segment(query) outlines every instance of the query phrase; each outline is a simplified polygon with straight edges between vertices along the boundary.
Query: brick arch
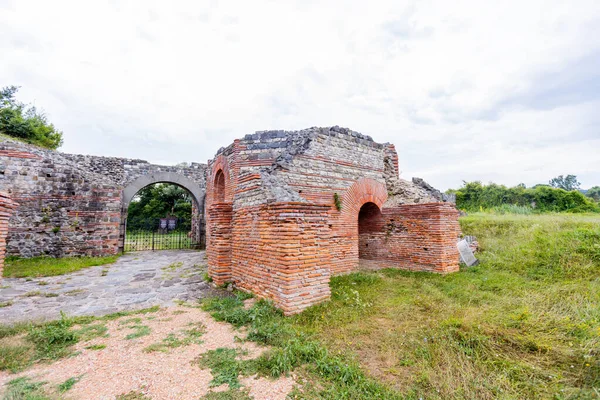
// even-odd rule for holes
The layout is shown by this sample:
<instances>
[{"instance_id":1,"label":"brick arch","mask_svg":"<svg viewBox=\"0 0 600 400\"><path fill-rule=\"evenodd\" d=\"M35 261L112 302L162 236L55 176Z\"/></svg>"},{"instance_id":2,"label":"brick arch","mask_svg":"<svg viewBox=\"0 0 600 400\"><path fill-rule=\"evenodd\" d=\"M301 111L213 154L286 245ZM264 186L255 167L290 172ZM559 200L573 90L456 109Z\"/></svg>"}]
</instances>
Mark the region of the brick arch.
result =
<instances>
[{"instance_id":1,"label":"brick arch","mask_svg":"<svg viewBox=\"0 0 600 400\"><path fill-rule=\"evenodd\" d=\"M388 198L387 189L385 184L368 178L362 178L357 181L345 191L342 197L342 206L340 215L337 221L335 230L338 232L333 239L336 249L334 259L332 263L332 274L339 274L351 272L357 268L359 264L359 228L358 217L362 206L367 203L372 203L381 209Z\"/></svg>"},{"instance_id":2,"label":"brick arch","mask_svg":"<svg viewBox=\"0 0 600 400\"><path fill-rule=\"evenodd\" d=\"M387 189L385 184L368 178L362 178L354 183L344 194L342 201L342 213L348 218L358 218L359 211L363 205L370 202L375 204L381 209L388 198Z\"/></svg>"},{"instance_id":3,"label":"brick arch","mask_svg":"<svg viewBox=\"0 0 600 400\"><path fill-rule=\"evenodd\" d=\"M222 171L225 179L225 185L224 202L228 203L233 202L233 192L231 175L228 160L224 155L219 155L215 160L211 168L211 174L207 183L207 194L208 204L211 204L215 202L215 180L219 171Z\"/></svg>"}]
</instances>

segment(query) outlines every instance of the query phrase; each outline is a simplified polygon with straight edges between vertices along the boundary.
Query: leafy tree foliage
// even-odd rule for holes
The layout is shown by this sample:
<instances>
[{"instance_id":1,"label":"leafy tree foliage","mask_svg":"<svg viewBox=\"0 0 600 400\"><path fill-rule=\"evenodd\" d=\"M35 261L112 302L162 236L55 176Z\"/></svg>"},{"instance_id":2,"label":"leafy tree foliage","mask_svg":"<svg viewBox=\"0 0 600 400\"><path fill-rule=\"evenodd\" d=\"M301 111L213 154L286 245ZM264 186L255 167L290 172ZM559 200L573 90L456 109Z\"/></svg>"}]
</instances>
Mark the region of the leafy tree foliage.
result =
<instances>
[{"instance_id":1,"label":"leafy tree foliage","mask_svg":"<svg viewBox=\"0 0 600 400\"><path fill-rule=\"evenodd\" d=\"M559 176L554 178L549 181L550 186L554 188L559 188L568 191L577 190L580 188L580 184L577 180L577 177L574 175L568 175L564 178L563 175L559 175Z\"/></svg>"},{"instance_id":2,"label":"leafy tree foliage","mask_svg":"<svg viewBox=\"0 0 600 400\"><path fill-rule=\"evenodd\" d=\"M174 184L158 183L159 184L150 185L140 190L136 195L130 204L128 209L127 228L132 230L143 229L148 229L150 225L159 219L169 216L174 216L180 219L180 228L185 229L191 229L192 198L190 193L186 190Z\"/></svg>"},{"instance_id":3,"label":"leafy tree foliage","mask_svg":"<svg viewBox=\"0 0 600 400\"><path fill-rule=\"evenodd\" d=\"M56 149L63 144L62 132L57 130L47 119L45 115L37 110L35 106L28 106L17 101L14 96L19 89L15 86L4 87L0 91L0 133L2 133L39 146L51 149Z\"/></svg>"},{"instance_id":4,"label":"leafy tree foliage","mask_svg":"<svg viewBox=\"0 0 600 400\"><path fill-rule=\"evenodd\" d=\"M463 187L455 191L457 208L468 211L476 211L501 207L505 205L512 205L531 208L539 212L600 212L600 207L593 201L577 191L568 191L543 185L538 185L532 188L527 188L522 185L510 188L505 186L492 183L484 186L480 181L464 183Z\"/></svg>"},{"instance_id":5,"label":"leafy tree foliage","mask_svg":"<svg viewBox=\"0 0 600 400\"><path fill-rule=\"evenodd\" d=\"M595 200L596 201L600 202L600 186L595 186L591 188L586 192L586 196L587 196Z\"/></svg>"}]
</instances>

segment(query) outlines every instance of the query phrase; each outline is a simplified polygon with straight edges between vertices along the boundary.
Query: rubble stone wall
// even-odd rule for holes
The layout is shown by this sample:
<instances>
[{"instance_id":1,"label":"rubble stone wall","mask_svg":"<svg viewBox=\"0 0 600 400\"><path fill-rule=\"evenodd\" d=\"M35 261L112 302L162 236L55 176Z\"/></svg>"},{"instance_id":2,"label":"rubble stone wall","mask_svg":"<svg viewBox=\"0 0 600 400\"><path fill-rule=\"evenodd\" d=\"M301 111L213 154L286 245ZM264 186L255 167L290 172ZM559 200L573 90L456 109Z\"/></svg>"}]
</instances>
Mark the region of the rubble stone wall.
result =
<instances>
[{"instance_id":1,"label":"rubble stone wall","mask_svg":"<svg viewBox=\"0 0 600 400\"><path fill-rule=\"evenodd\" d=\"M7 192L19 206L10 219L7 240L7 254L28 257L44 255L57 257L87 255L96 256L115 254L123 247L128 202L139 189L149 184L160 182L171 182L181 185L190 191L194 198L196 214L194 226L198 231L204 225L197 222L203 218L206 165L194 164L188 167L154 165L142 160L65 154L3 138L0 144L0 190ZM202 232L193 232L198 236L202 236Z\"/></svg>"}]
</instances>

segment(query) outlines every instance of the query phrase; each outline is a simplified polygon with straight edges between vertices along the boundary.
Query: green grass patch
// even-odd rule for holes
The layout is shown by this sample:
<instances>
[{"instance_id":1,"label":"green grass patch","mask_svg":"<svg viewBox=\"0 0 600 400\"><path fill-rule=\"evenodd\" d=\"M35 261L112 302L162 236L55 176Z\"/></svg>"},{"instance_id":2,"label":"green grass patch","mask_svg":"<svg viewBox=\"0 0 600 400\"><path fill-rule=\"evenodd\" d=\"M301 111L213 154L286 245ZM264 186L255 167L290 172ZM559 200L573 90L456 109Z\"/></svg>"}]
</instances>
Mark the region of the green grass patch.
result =
<instances>
[{"instance_id":1,"label":"green grass patch","mask_svg":"<svg viewBox=\"0 0 600 400\"><path fill-rule=\"evenodd\" d=\"M97 324L93 325L87 325L73 331L78 338L79 340L85 342L100 337L108 337L108 328L103 324Z\"/></svg>"},{"instance_id":2,"label":"green grass patch","mask_svg":"<svg viewBox=\"0 0 600 400\"><path fill-rule=\"evenodd\" d=\"M228 389L227 391L221 392L210 392L201 398L201 400L252 400L248 393L248 390Z\"/></svg>"},{"instance_id":3,"label":"green grass patch","mask_svg":"<svg viewBox=\"0 0 600 400\"><path fill-rule=\"evenodd\" d=\"M217 348L219 349L209 351L201 355L198 361L199 366L205 368L210 368L213 379L210 383L210 387L217 387L226 384L232 389L239 389L241 385L238 377L246 371L247 362L236 360L239 354L238 350L230 348Z\"/></svg>"},{"instance_id":4,"label":"green grass patch","mask_svg":"<svg viewBox=\"0 0 600 400\"><path fill-rule=\"evenodd\" d=\"M13 305L13 302L11 301L7 301L3 302L0 302L0 308L3 308L8 307Z\"/></svg>"},{"instance_id":5,"label":"green grass patch","mask_svg":"<svg viewBox=\"0 0 600 400\"><path fill-rule=\"evenodd\" d=\"M98 351L100 351L105 349L108 347L104 344L94 344L96 345L91 345L86 347L87 350Z\"/></svg>"},{"instance_id":6,"label":"green grass patch","mask_svg":"<svg viewBox=\"0 0 600 400\"><path fill-rule=\"evenodd\" d=\"M6 389L2 398L4 400L52 400L52 397L47 395L44 389L46 382L37 382L26 377L15 379L6 384Z\"/></svg>"},{"instance_id":7,"label":"green grass patch","mask_svg":"<svg viewBox=\"0 0 600 400\"><path fill-rule=\"evenodd\" d=\"M5 261L3 276L11 278L32 278L54 276L74 272L89 267L114 263L119 258L119 255L104 257L77 257L57 258L45 257L23 258L8 257Z\"/></svg>"},{"instance_id":8,"label":"green grass patch","mask_svg":"<svg viewBox=\"0 0 600 400\"><path fill-rule=\"evenodd\" d=\"M82 376L77 376L79 377L72 377L68 379L64 382L62 384L58 385L58 390L60 393L64 393L72 389L74 385L78 383L81 380Z\"/></svg>"},{"instance_id":9,"label":"green grass patch","mask_svg":"<svg viewBox=\"0 0 600 400\"><path fill-rule=\"evenodd\" d=\"M143 325L135 325L128 327L131 329L135 331L133 333L129 334L124 338L127 340L131 340L139 338L145 336L149 335L151 333L151 329L147 326Z\"/></svg>"},{"instance_id":10,"label":"green grass patch","mask_svg":"<svg viewBox=\"0 0 600 400\"><path fill-rule=\"evenodd\" d=\"M162 342L153 344L145 348L143 351L147 353L158 352L167 352L171 349L177 348L194 344L201 344L204 342L200 339L206 331L205 325L198 323L196 324L191 324L189 329L183 330L179 335L171 334L166 337Z\"/></svg>"},{"instance_id":11,"label":"green grass patch","mask_svg":"<svg viewBox=\"0 0 600 400\"><path fill-rule=\"evenodd\" d=\"M151 398L146 396L142 393L140 392L132 391L126 394L118 395L115 400L151 400Z\"/></svg>"}]
</instances>

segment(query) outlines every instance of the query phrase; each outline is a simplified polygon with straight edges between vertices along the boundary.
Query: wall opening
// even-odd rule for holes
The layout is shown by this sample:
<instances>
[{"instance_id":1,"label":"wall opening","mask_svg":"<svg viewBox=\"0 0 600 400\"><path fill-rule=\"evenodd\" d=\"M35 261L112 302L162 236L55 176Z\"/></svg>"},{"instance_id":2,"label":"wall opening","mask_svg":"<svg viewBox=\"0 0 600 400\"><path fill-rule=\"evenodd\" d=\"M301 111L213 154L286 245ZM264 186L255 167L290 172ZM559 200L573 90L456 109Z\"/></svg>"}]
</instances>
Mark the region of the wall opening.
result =
<instances>
[{"instance_id":1,"label":"wall opening","mask_svg":"<svg viewBox=\"0 0 600 400\"><path fill-rule=\"evenodd\" d=\"M384 230L383 223L383 217L380 208L375 203L369 202L363 205L359 211L358 220L359 259L375 259L377 256L378 246L376 246L376 242L372 240L375 235L380 233Z\"/></svg>"},{"instance_id":2,"label":"wall opening","mask_svg":"<svg viewBox=\"0 0 600 400\"><path fill-rule=\"evenodd\" d=\"M221 203L225 202L225 176L222 170L220 170L216 173L214 183L214 201L217 203Z\"/></svg>"},{"instance_id":3,"label":"wall opening","mask_svg":"<svg viewBox=\"0 0 600 400\"><path fill-rule=\"evenodd\" d=\"M133 197L127 208L124 252L137 251L185 249L200 248L199 238L200 222L198 207L192 195L186 188L172 183L162 182L148 185L139 190Z\"/></svg>"}]
</instances>

